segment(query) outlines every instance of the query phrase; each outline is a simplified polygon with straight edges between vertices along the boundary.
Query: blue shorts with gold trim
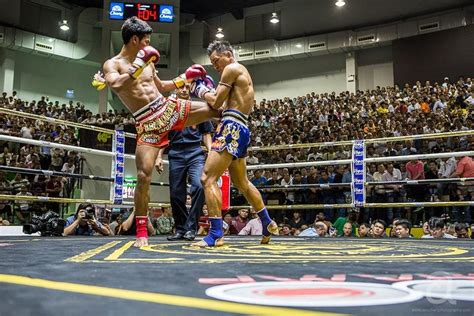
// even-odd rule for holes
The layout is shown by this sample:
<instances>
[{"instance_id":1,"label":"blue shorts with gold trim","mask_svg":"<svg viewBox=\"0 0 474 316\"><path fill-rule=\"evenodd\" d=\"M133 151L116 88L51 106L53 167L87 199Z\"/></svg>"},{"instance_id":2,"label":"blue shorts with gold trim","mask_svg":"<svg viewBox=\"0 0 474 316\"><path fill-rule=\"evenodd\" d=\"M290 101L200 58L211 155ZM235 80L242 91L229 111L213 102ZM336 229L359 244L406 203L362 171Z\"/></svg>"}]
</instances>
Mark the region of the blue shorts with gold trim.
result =
<instances>
[{"instance_id":1,"label":"blue shorts with gold trim","mask_svg":"<svg viewBox=\"0 0 474 316\"><path fill-rule=\"evenodd\" d=\"M247 149L250 144L250 131L247 125L248 116L236 110L225 110L222 114L222 119L216 130L213 140L211 150L219 152L226 150L236 159L245 157L247 153Z\"/></svg>"}]
</instances>

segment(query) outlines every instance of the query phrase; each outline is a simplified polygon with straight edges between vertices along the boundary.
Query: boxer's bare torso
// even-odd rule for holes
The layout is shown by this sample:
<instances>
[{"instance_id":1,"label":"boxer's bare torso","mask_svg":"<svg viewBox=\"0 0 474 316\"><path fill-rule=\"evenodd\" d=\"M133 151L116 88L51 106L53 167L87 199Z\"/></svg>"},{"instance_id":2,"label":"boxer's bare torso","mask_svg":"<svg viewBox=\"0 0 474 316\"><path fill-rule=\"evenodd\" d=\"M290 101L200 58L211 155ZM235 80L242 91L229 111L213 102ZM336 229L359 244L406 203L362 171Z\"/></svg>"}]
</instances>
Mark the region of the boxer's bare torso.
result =
<instances>
[{"instance_id":1,"label":"boxer's bare torso","mask_svg":"<svg viewBox=\"0 0 474 316\"><path fill-rule=\"evenodd\" d=\"M117 95L130 112L134 113L157 98L161 95L154 81L155 71L154 65L150 64L137 79L132 79L124 81L120 86L111 86L111 88ZM126 57L119 54L110 59L105 62L103 67L104 73L106 79L114 79L112 77L119 75L127 74L132 61Z\"/></svg>"},{"instance_id":2,"label":"boxer's bare torso","mask_svg":"<svg viewBox=\"0 0 474 316\"><path fill-rule=\"evenodd\" d=\"M228 65L224 71L228 70L233 73L235 73L236 77L230 90L228 97L225 102L225 108L237 110L247 115L251 113L254 102L254 94L253 83L250 75L248 71L244 66L240 64L235 62Z\"/></svg>"}]
</instances>

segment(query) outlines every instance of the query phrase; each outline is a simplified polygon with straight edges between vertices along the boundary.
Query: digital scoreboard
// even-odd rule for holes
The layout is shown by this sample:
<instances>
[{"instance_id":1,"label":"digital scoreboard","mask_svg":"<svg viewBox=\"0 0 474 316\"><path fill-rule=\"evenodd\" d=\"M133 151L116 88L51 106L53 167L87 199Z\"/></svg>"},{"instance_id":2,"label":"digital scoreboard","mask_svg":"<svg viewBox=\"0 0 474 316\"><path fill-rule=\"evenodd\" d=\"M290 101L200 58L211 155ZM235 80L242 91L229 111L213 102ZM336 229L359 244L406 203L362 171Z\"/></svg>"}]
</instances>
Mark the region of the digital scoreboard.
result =
<instances>
[{"instance_id":1,"label":"digital scoreboard","mask_svg":"<svg viewBox=\"0 0 474 316\"><path fill-rule=\"evenodd\" d=\"M109 13L109 20L124 20L133 16L136 16L140 19L149 22L155 22L174 23L174 7L171 5L154 4L136 3L110 2Z\"/></svg>"}]
</instances>

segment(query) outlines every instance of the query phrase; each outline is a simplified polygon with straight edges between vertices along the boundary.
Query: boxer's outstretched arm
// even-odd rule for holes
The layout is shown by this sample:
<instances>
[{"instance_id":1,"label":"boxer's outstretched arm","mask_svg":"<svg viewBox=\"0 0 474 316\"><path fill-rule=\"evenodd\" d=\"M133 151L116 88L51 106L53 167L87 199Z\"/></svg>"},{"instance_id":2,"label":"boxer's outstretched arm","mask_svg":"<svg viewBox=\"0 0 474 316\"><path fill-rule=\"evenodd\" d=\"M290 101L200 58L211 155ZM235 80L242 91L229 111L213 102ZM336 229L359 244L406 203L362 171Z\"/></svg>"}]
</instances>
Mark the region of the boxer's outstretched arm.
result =
<instances>
[{"instance_id":1,"label":"boxer's outstretched arm","mask_svg":"<svg viewBox=\"0 0 474 316\"><path fill-rule=\"evenodd\" d=\"M161 81L155 72L154 80L155 84L160 92L160 93L169 92L176 89L182 88L186 83L190 83L194 80L198 78L203 78L207 73L203 66L198 64L196 64L187 68L185 72L172 80Z\"/></svg>"},{"instance_id":2,"label":"boxer's outstretched arm","mask_svg":"<svg viewBox=\"0 0 474 316\"><path fill-rule=\"evenodd\" d=\"M156 71L154 77L154 82L156 86L160 93L164 93L172 91L176 89L176 87L173 81L171 80L160 80L156 73Z\"/></svg>"},{"instance_id":3,"label":"boxer's outstretched arm","mask_svg":"<svg viewBox=\"0 0 474 316\"><path fill-rule=\"evenodd\" d=\"M239 75L241 71L236 65L230 64L224 68L220 81L215 94L210 93L206 93L204 96L205 101L214 109L219 109L227 98L234 83L236 79Z\"/></svg>"}]
</instances>

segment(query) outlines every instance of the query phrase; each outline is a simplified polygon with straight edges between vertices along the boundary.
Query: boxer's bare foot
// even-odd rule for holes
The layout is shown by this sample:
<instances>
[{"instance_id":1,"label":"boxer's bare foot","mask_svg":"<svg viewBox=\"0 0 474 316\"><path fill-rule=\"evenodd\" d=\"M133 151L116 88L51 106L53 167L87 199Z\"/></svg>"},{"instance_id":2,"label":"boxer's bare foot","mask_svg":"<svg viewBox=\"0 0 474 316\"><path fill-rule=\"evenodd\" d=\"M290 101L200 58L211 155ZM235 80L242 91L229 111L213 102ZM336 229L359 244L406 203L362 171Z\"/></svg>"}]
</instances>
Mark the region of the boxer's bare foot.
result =
<instances>
[{"instance_id":1,"label":"boxer's bare foot","mask_svg":"<svg viewBox=\"0 0 474 316\"><path fill-rule=\"evenodd\" d=\"M144 246L148 246L148 238L143 238L144 237L140 238L137 238L133 246L139 248Z\"/></svg>"},{"instance_id":2,"label":"boxer's bare foot","mask_svg":"<svg viewBox=\"0 0 474 316\"><path fill-rule=\"evenodd\" d=\"M279 233L278 232L278 226L274 221L270 221L272 222L267 226L267 228L270 234L269 236L262 236L261 244L267 244L270 242L271 236L271 235Z\"/></svg>"},{"instance_id":3,"label":"boxer's bare foot","mask_svg":"<svg viewBox=\"0 0 474 316\"><path fill-rule=\"evenodd\" d=\"M216 240L214 245L209 245L203 240L201 240L197 242L191 244L192 247L198 247L202 248L213 247L219 247L224 245L224 239L223 237Z\"/></svg>"}]
</instances>

